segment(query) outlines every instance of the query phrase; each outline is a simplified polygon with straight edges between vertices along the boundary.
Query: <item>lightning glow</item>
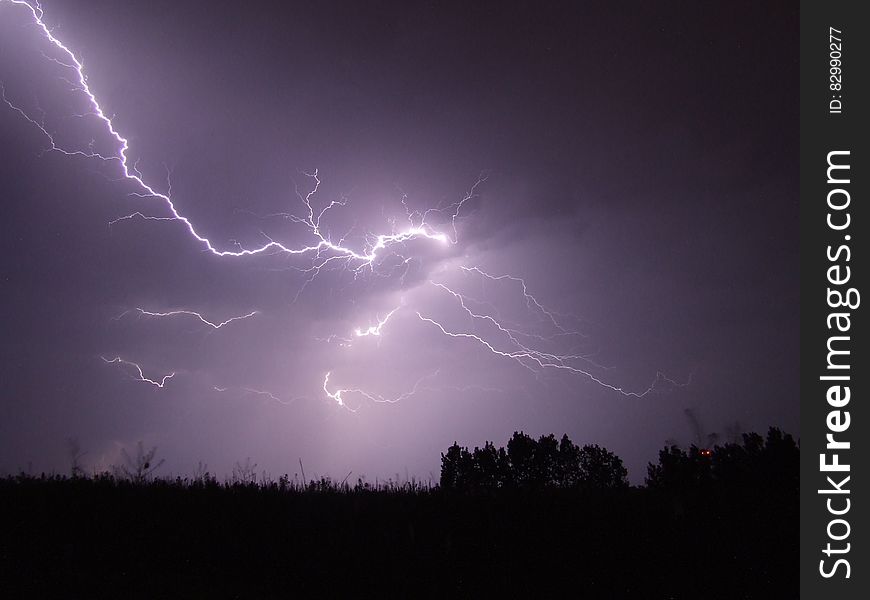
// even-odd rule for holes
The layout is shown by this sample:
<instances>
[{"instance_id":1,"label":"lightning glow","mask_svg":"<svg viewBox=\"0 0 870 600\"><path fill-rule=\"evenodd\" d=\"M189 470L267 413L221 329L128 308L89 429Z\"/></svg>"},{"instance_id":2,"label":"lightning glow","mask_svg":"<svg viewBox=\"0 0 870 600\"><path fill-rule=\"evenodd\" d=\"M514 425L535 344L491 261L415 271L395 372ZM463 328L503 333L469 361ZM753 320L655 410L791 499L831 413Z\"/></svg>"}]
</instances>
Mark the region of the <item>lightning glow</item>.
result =
<instances>
[{"instance_id":1,"label":"lightning glow","mask_svg":"<svg viewBox=\"0 0 870 600\"><path fill-rule=\"evenodd\" d=\"M354 330L355 337L380 336L382 328L386 325L390 318L399 310L400 306L391 310L383 319L377 318L377 325L371 326L365 329L358 328Z\"/></svg>"}]
</instances>

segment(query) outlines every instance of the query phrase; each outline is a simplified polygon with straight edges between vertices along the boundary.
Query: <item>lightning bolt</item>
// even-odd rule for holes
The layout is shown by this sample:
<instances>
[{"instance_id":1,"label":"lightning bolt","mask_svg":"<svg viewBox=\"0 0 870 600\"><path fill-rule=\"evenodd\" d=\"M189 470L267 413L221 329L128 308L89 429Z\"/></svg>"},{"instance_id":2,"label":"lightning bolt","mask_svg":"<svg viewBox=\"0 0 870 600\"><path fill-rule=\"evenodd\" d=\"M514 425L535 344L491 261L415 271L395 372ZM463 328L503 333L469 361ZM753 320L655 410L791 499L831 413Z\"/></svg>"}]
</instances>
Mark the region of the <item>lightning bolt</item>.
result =
<instances>
[{"instance_id":1,"label":"lightning bolt","mask_svg":"<svg viewBox=\"0 0 870 600\"><path fill-rule=\"evenodd\" d=\"M296 398L292 398L291 400L285 400L277 396L271 392L254 388L245 387L241 389L247 393L253 394L266 397L273 401L286 406L292 405L296 400Z\"/></svg>"},{"instance_id":2,"label":"lightning bolt","mask_svg":"<svg viewBox=\"0 0 870 600\"><path fill-rule=\"evenodd\" d=\"M179 310L164 312L158 312L150 311L137 307L134 311L143 316L157 317L161 318L177 316L190 316L194 317L206 325L216 330L220 329L232 322L243 320L259 315L259 311L253 311L244 315L236 316L230 318L224 321L216 323L208 320L202 314L195 311L187 310ZM132 311L126 311L120 315L115 320L119 319Z\"/></svg>"},{"instance_id":3,"label":"lightning bolt","mask_svg":"<svg viewBox=\"0 0 870 600\"><path fill-rule=\"evenodd\" d=\"M664 381L676 386L688 385L678 383L659 372L653 382L642 392L629 391L620 386L608 383L588 371L566 364L558 359L551 361L547 359L545 354L534 351L503 351L496 348L488 341L474 333L449 331L439 322L418 312L417 317L422 321L433 325L443 334L447 337L473 340L495 355L510 359L533 372L538 373L528 361L535 364L539 367L557 369L584 376L599 385L627 397L642 398L655 390L659 382Z\"/></svg>"},{"instance_id":4,"label":"lightning bolt","mask_svg":"<svg viewBox=\"0 0 870 600\"><path fill-rule=\"evenodd\" d=\"M355 329L354 334L356 337L379 336L381 335L381 329L386 325L389 320L402 306L398 306L387 313L383 319L376 317L377 321L377 325L371 326L365 329L359 328Z\"/></svg>"},{"instance_id":5,"label":"lightning bolt","mask_svg":"<svg viewBox=\"0 0 870 600\"><path fill-rule=\"evenodd\" d=\"M307 216L285 215L291 220L306 227L313 238L311 244L293 247L267 237L267 242L257 247L232 250L218 248L212 241L200 233L189 219L181 213L171 195L171 188L164 193L147 183L135 164L131 164L128 156L129 140L119 133L112 120L105 112L91 88L82 62L73 51L52 33L43 20L44 12L38 3L27 0L0 0L25 8L42 34L61 54L62 58L45 56L62 68L72 71L74 89L83 93L87 99L90 111L84 114L96 117L117 147L116 154L107 155L91 150L70 150L59 145L44 123L35 119L10 100L2 87L2 99L12 109L41 131L49 143L48 151L54 151L70 156L80 156L119 164L123 178L134 184L137 189L132 195L160 200L169 211L170 216L164 217L148 215L137 211L112 222L135 219L179 221L191 236L209 252L217 257L240 257L275 252L290 255L312 255L312 269L316 275L323 267L337 261L356 265L357 270L373 265L382 250L420 237L447 245L457 243L456 221L465 203L474 198L476 189L486 178L481 176L469 192L460 200L445 208L430 209L423 213L407 210L408 226L398 231L368 236L364 250L357 250L345 245L343 239L336 243L321 231L322 221L331 209L346 205L344 200L333 201L319 210L311 203L321 184L318 171L306 174L315 180L314 188L304 196L297 191L297 195L307 209ZM454 237L438 231L425 220L430 214L447 212Z\"/></svg>"},{"instance_id":6,"label":"lightning bolt","mask_svg":"<svg viewBox=\"0 0 870 600\"><path fill-rule=\"evenodd\" d=\"M488 314L476 312L468 306L466 297L442 283L430 281L430 284L452 296L473 322L482 322L489 325L508 342L509 349L497 348L497 342L472 331L452 331L431 316L426 316L418 311L414 314L423 322L432 325L445 336L456 339L466 339L474 342L496 356L512 360L537 375L543 369L554 369L581 376L605 388L613 391L623 396L641 398L656 390L663 382L676 387L683 387L689 384L675 381L659 371L654 379L643 391L630 391L621 386L607 382L587 369L576 366L576 360L585 361L594 366L600 366L591 361L588 356L573 354L561 355L536 349L520 341L518 336L533 337L543 340L547 338L505 326L495 317ZM497 281L506 280L521 283L522 294L528 308L539 312L559 331L559 335L576 335L580 333L569 330L560 323L555 312L548 309L532 295L523 279L509 275L493 276L477 267L459 267L465 272L478 274L489 280Z\"/></svg>"},{"instance_id":7,"label":"lightning bolt","mask_svg":"<svg viewBox=\"0 0 870 600\"><path fill-rule=\"evenodd\" d=\"M412 389L392 398L389 398L357 388L340 388L331 392L328 387L332 373L331 371L326 373L323 381L322 388L327 397L333 400L341 407L353 412L357 412L360 407L353 408L347 405L345 401L345 394L355 394L376 404L394 404L407 399L415 395L423 389L431 389L422 387L424 382L438 376L440 370L436 370L435 372L425 375L417 380Z\"/></svg>"},{"instance_id":8,"label":"lightning bolt","mask_svg":"<svg viewBox=\"0 0 870 600\"><path fill-rule=\"evenodd\" d=\"M286 406L289 406L295 403L299 398L291 398L290 400L286 400L269 391L250 387L239 387L233 388L225 386L213 386L212 390L219 393L225 393L231 390L234 390L246 395L249 394L265 397L273 401Z\"/></svg>"},{"instance_id":9,"label":"lightning bolt","mask_svg":"<svg viewBox=\"0 0 870 600\"><path fill-rule=\"evenodd\" d=\"M524 279L510 275L503 275L495 276L483 271L479 266L470 267L460 266L461 270L467 273L475 273L488 280L497 282L504 281L508 281L519 283L521 287L523 297L527 306L530 310L535 309L540 312L561 335L586 337L581 332L566 329L559 321L557 317L565 318L567 316L578 319L572 315L564 315L556 312L549 309L539 302L535 296L529 293L527 285Z\"/></svg>"},{"instance_id":10,"label":"lightning bolt","mask_svg":"<svg viewBox=\"0 0 870 600\"><path fill-rule=\"evenodd\" d=\"M200 232L176 205L168 175L164 192L146 180L135 161L131 162L129 140L120 133L90 87L83 63L46 25L42 8L36 0L0 0L26 10L32 23L54 50L50 54L43 52L43 57L68 73L67 81L74 92L83 94L88 110L72 116L95 119L112 142L113 152L97 151L94 140L84 148L69 148L60 143L46 124L44 116L37 118L13 102L0 81L0 96L7 106L41 132L48 144L43 152L57 152L67 156L80 157L117 165L122 179L132 185L130 196L158 201L168 211L162 216L136 211L113 220L110 225L136 220L178 222L199 245L215 257L224 258L280 254L308 259L308 266L297 269L310 274L296 296L325 268L342 267L357 275L375 272L379 265L385 264L388 251L401 260L382 276L391 277L402 269L402 283L413 260L398 253L403 245L418 238L447 246L456 245L459 240L457 224L466 205L478 196L478 188L488 179L483 174L457 202L424 210L412 209L406 194L402 193L401 203L404 208L404 223L389 218L390 233L365 233L360 249L347 243L351 230L335 242L324 226L331 212L346 207L349 201L345 197L322 204L317 200L321 185L319 170L302 173L314 183L306 194L296 188L295 195L305 210L302 216L289 213L274 213L265 217L282 217L303 229L309 239L301 245L289 245L262 233L266 242L249 248L233 242L233 248L221 248ZM429 281L434 287L452 296L474 324L487 327L493 334L488 336L473 330L451 330L433 317L416 311L417 318L449 338L471 341L494 355L513 361L536 374L550 369L580 376L623 396L644 397L665 382L678 386L683 385L659 373L644 391L630 391L603 379L577 364L584 361L595 367L588 355L555 353L535 347L536 342L552 342L560 338L584 337L582 333L569 328L565 321L572 316L558 313L548 308L530 293L525 280L513 275L493 275L478 267L460 267L462 271L495 283L509 283L517 285L528 310L547 326L549 332L529 331L507 322L498 315L481 312L469 306L474 300L441 283ZM345 401L346 395L355 395L375 403L394 403L414 395L432 375L423 376L410 391L390 399L358 388L343 388L329 391L331 371L327 371L321 386L327 397L339 405L354 411ZM137 308L140 315L162 318L181 316L194 317L215 331L235 321L252 318L256 311L217 323L192 310L158 312ZM355 337L381 336L387 323L400 307L396 307L383 318L376 316L377 324L354 330ZM139 375L134 378L162 388L175 372L156 380L146 378L138 364L117 357L110 359L103 357L103 361L133 367ZM246 392L265 395L285 403L272 393L245 387ZM449 225L449 231L443 231L433 223ZM346 345L350 343L348 339L330 336Z\"/></svg>"},{"instance_id":11,"label":"lightning bolt","mask_svg":"<svg viewBox=\"0 0 870 600\"><path fill-rule=\"evenodd\" d=\"M366 397L371 398L366 392L356 389L338 389L334 392L330 392L328 388L330 378L332 373L329 370L324 377L322 388L327 397L335 401L339 406L347 408L353 412L357 412L346 405L343 398L343 394L348 393L360 393Z\"/></svg>"},{"instance_id":12,"label":"lightning bolt","mask_svg":"<svg viewBox=\"0 0 870 600\"><path fill-rule=\"evenodd\" d=\"M108 364L118 364L133 367L136 372L136 376L132 378L137 381L141 381L162 389L168 380L174 377L177 373L173 372L164 376L158 381L145 377L142 367L137 363L123 359L120 357L111 358L111 359L101 356L101 359Z\"/></svg>"},{"instance_id":13,"label":"lightning bolt","mask_svg":"<svg viewBox=\"0 0 870 600\"><path fill-rule=\"evenodd\" d=\"M344 394L356 394L373 403L380 404L395 404L412 397L421 391L428 390L466 392L504 393L504 389L476 384L462 386L448 385L425 385L426 383L439 377L442 369L438 369L419 378L411 389L397 396L389 398L357 388L343 388L330 392L328 386L332 372L326 372L323 383L323 392L340 406L356 413L360 407L352 408L345 403Z\"/></svg>"}]
</instances>

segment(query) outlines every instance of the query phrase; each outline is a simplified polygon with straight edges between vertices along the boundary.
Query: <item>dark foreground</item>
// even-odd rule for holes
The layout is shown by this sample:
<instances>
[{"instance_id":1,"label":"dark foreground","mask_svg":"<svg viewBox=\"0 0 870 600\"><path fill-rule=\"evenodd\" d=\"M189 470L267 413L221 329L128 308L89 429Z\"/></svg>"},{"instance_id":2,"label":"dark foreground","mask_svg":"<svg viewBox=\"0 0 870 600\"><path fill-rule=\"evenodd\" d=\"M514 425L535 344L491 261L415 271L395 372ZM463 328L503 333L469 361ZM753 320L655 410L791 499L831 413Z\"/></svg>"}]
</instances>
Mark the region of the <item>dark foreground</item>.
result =
<instances>
[{"instance_id":1,"label":"dark foreground","mask_svg":"<svg viewBox=\"0 0 870 600\"><path fill-rule=\"evenodd\" d=\"M222 484L209 480L136 483L106 478L10 478L0 481L0 595L4 597L102 597L125 598L199 597L227 598L320 597L458 597L689 598L797 598L798 502L795 490L759 482L759 487L592 490L502 490L472 494L414 488L374 490L313 484L306 490L284 485Z\"/></svg>"}]
</instances>

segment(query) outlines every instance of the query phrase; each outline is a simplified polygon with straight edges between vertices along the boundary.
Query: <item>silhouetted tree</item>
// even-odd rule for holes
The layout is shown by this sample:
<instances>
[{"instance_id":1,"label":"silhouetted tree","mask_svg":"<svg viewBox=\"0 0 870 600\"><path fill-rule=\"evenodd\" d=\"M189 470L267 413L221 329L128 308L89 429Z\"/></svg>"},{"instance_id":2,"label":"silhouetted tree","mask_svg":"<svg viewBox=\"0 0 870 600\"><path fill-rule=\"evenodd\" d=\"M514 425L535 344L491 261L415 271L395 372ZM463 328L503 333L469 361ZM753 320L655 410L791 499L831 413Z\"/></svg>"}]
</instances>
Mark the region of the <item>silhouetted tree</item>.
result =
<instances>
[{"instance_id":1,"label":"silhouetted tree","mask_svg":"<svg viewBox=\"0 0 870 600\"><path fill-rule=\"evenodd\" d=\"M509 466L511 477L511 485L522 487L533 485L535 482L534 465L534 458L536 443L534 439L522 432L515 432L507 444L507 455L509 462Z\"/></svg>"},{"instance_id":2,"label":"silhouetted tree","mask_svg":"<svg viewBox=\"0 0 870 600\"><path fill-rule=\"evenodd\" d=\"M565 434L559 442L554 435L545 435L536 440L523 432L515 432L507 444L507 449L497 448L490 442L486 442L483 448L477 447L471 452L455 443L442 455L441 488L448 490L473 490L496 489L508 487L528 489L551 488L619 488L627 486L627 472L618 456L596 445L589 445L579 448Z\"/></svg>"},{"instance_id":3,"label":"silhouetted tree","mask_svg":"<svg viewBox=\"0 0 870 600\"><path fill-rule=\"evenodd\" d=\"M676 446L667 447L659 452L659 465L649 464L646 482L650 488L684 489L698 486L709 481L712 462L712 451L692 445L688 452Z\"/></svg>"},{"instance_id":4,"label":"silhouetted tree","mask_svg":"<svg viewBox=\"0 0 870 600\"><path fill-rule=\"evenodd\" d=\"M557 485L564 488L578 487L581 482L581 469L580 448L570 440L566 433L564 434L559 444L558 454Z\"/></svg>"},{"instance_id":5,"label":"silhouetted tree","mask_svg":"<svg viewBox=\"0 0 870 600\"><path fill-rule=\"evenodd\" d=\"M579 476L579 482L584 487L600 489L611 489L628 487L627 476L627 470L618 456L611 452L597 445L585 445L578 453L580 471Z\"/></svg>"},{"instance_id":6,"label":"silhouetted tree","mask_svg":"<svg viewBox=\"0 0 870 600\"><path fill-rule=\"evenodd\" d=\"M509 474L509 465L506 453L503 448L496 449L493 443L487 441L483 448L476 447L472 454L473 473L472 480L472 486L476 488L494 489L504 486Z\"/></svg>"},{"instance_id":7,"label":"silhouetted tree","mask_svg":"<svg viewBox=\"0 0 870 600\"><path fill-rule=\"evenodd\" d=\"M558 472L559 462L559 444L554 435L550 434L538 439L534 447L533 458L533 485L536 487L554 487L558 486L560 477Z\"/></svg>"},{"instance_id":8,"label":"silhouetted tree","mask_svg":"<svg viewBox=\"0 0 870 600\"><path fill-rule=\"evenodd\" d=\"M715 485L721 487L773 487L798 489L799 469L799 449L793 437L776 428L770 428L766 439L755 433L744 433L742 444L730 443L709 450L691 446L688 453L676 446L667 447L660 451L658 464L648 464L647 485L654 488L677 490Z\"/></svg>"},{"instance_id":9,"label":"silhouetted tree","mask_svg":"<svg viewBox=\"0 0 870 600\"><path fill-rule=\"evenodd\" d=\"M445 489L468 489L473 481L473 474L474 462L472 454L467 449L461 447L455 442L448 450L446 454L442 453L442 465L440 482L441 487Z\"/></svg>"},{"instance_id":10,"label":"silhouetted tree","mask_svg":"<svg viewBox=\"0 0 870 600\"><path fill-rule=\"evenodd\" d=\"M456 441L447 450L446 454L441 452L441 460L440 487L444 489L455 489L459 477L458 473L459 465L459 456L461 449Z\"/></svg>"},{"instance_id":11,"label":"silhouetted tree","mask_svg":"<svg viewBox=\"0 0 870 600\"><path fill-rule=\"evenodd\" d=\"M771 427L768 432L765 445L764 458L764 475L768 480L770 484L799 491L799 476L800 464L799 447L791 435L783 432L778 428Z\"/></svg>"}]
</instances>

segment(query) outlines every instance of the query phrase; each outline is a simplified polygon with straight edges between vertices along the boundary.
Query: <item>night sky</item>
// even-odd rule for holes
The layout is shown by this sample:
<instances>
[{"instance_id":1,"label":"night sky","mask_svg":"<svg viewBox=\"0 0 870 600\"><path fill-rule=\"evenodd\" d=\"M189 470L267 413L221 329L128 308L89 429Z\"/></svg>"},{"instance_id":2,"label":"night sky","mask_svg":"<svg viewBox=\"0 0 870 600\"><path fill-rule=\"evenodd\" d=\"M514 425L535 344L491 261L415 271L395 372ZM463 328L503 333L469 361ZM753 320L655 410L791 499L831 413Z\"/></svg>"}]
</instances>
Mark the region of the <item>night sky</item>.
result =
<instances>
[{"instance_id":1,"label":"night sky","mask_svg":"<svg viewBox=\"0 0 870 600\"><path fill-rule=\"evenodd\" d=\"M50 44L27 7L0 1L0 77L10 106L0 105L0 308L0 471L68 469L67 438L79 439L88 469L107 469L140 440L167 459L161 473L191 474L200 460L220 476L248 458L274 475L297 472L300 457L308 476L437 477L441 452L455 440L464 445L503 444L513 432L569 434L578 443L600 443L622 456L636 484L667 439L686 446L697 439L684 409L692 409L705 433L798 427L798 13L793 3L454 3L365 2L266 3L44 1L45 24L83 62L91 91L129 145L129 161L155 191L170 194L176 208L218 250L235 252L275 241L292 250L318 244L301 198L321 179L311 203L315 215L336 200L319 225L323 238L363 256L378 235L420 232L375 250L371 262L329 249L291 254L274 247L253 256L216 256L176 218L164 202L124 176L119 162L53 152L41 126L67 151L117 156L119 147L93 112L64 53ZM215 324L257 311L216 329L188 314L149 317L148 312L194 311ZM356 337L393 312L376 335Z\"/></svg>"}]
</instances>

